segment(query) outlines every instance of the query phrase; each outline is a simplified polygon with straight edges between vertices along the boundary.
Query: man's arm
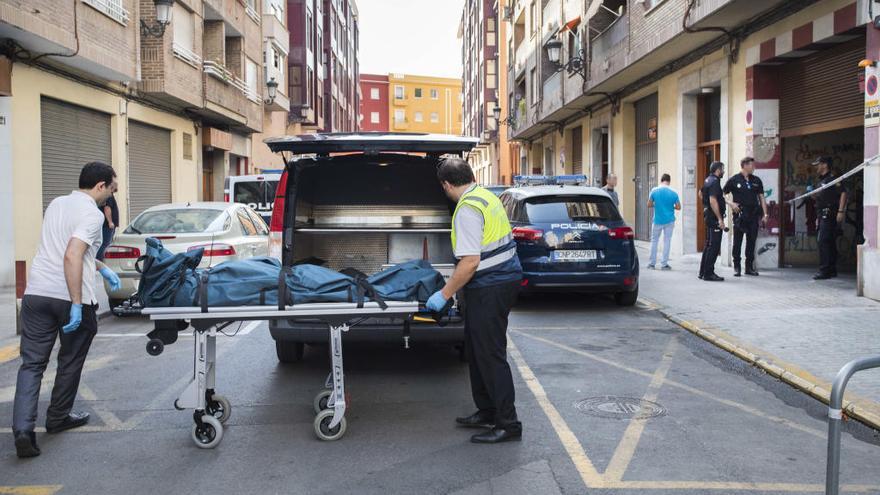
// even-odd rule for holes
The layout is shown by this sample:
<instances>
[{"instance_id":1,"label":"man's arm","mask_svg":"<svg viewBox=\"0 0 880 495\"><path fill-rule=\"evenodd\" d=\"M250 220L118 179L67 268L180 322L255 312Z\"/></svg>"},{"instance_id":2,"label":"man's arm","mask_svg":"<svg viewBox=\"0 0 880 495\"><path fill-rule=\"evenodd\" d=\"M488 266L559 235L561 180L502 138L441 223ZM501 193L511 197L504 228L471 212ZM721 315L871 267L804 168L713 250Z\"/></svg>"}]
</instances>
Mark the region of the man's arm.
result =
<instances>
[{"instance_id":1,"label":"man's arm","mask_svg":"<svg viewBox=\"0 0 880 495\"><path fill-rule=\"evenodd\" d=\"M761 193L758 195L760 204L763 212L763 222L764 220L765 224L769 217L769 213L764 193Z\"/></svg>"},{"instance_id":2,"label":"man's arm","mask_svg":"<svg viewBox=\"0 0 880 495\"><path fill-rule=\"evenodd\" d=\"M674 209L677 210L681 210L682 208L680 201L676 201L674 205Z\"/></svg>"},{"instance_id":3,"label":"man's arm","mask_svg":"<svg viewBox=\"0 0 880 495\"><path fill-rule=\"evenodd\" d=\"M82 292L83 258L89 246L85 242L78 238L71 238L66 249L64 257L64 273L67 286L72 304L82 304Z\"/></svg>"},{"instance_id":4,"label":"man's arm","mask_svg":"<svg viewBox=\"0 0 880 495\"><path fill-rule=\"evenodd\" d=\"M723 216L721 215L719 203L716 197L713 194L709 199L711 211L715 214L719 224L719 227L723 230L725 227Z\"/></svg>"},{"instance_id":5,"label":"man's arm","mask_svg":"<svg viewBox=\"0 0 880 495\"><path fill-rule=\"evenodd\" d=\"M106 205L103 207L103 211L106 221L111 229L115 228L115 224L113 223L112 216L112 210L109 206Z\"/></svg>"},{"instance_id":6,"label":"man's arm","mask_svg":"<svg viewBox=\"0 0 880 495\"><path fill-rule=\"evenodd\" d=\"M480 255L469 255L461 258L452 275L441 291L443 295L446 299L450 299L472 279L477 269L480 262Z\"/></svg>"},{"instance_id":7,"label":"man's arm","mask_svg":"<svg viewBox=\"0 0 880 495\"><path fill-rule=\"evenodd\" d=\"M840 223L845 219L846 206L847 200L847 192L843 191L840 196L838 211L837 216L837 222Z\"/></svg>"}]
</instances>

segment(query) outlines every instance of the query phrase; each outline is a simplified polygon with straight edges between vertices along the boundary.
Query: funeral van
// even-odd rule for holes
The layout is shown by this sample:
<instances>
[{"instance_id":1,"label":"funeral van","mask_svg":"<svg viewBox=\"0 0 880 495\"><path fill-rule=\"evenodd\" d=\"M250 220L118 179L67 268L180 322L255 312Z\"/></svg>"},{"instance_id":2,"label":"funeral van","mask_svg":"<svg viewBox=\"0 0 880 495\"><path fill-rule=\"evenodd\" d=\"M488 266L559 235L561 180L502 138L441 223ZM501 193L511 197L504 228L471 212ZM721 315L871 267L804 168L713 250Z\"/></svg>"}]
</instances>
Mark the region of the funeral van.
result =
<instances>
[{"instance_id":1,"label":"funeral van","mask_svg":"<svg viewBox=\"0 0 880 495\"><path fill-rule=\"evenodd\" d=\"M452 213L455 205L446 197L437 179L436 172L441 159L449 155L462 156L478 143L476 138L429 134L399 133L329 133L272 138L265 141L271 150L283 155L286 166L278 181L270 225L269 252L287 266L310 262L339 271L350 267L369 275L397 263L417 259L426 259L448 279L455 267L450 237ZM447 343L463 349L464 323L458 301L450 313L439 320L421 316L410 319L389 317L372 318L352 327L345 335L345 341L400 342L408 347L422 342ZM269 326L280 362L301 360L306 345L328 343L327 324L316 320L298 319L270 321Z\"/></svg>"}]
</instances>

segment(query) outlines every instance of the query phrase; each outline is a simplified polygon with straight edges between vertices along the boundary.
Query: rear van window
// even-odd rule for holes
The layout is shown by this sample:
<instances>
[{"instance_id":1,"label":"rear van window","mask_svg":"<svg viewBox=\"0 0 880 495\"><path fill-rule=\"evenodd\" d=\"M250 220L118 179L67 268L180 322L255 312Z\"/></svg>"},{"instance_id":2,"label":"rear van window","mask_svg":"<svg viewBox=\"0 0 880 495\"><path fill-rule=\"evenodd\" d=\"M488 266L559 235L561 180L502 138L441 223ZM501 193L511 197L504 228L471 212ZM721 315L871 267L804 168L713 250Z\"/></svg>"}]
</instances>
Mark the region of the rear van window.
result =
<instances>
[{"instance_id":1,"label":"rear van window","mask_svg":"<svg viewBox=\"0 0 880 495\"><path fill-rule=\"evenodd\" d=\"M621 221L620 214L610 198L599 196L548 196L544 197L530 198L525 201L526 213L529 223L553 223L573 221Z\"/></svg>"}]
</instances>

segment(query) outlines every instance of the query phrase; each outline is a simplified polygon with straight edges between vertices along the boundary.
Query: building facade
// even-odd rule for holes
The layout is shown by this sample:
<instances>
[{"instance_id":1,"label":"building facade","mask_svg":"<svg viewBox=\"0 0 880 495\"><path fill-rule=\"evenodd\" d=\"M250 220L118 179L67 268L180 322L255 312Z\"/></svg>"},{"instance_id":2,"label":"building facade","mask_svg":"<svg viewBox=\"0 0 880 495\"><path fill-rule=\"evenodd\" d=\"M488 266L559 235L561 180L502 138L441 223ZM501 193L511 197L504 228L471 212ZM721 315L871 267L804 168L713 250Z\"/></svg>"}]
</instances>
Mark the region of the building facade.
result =
<instances>
[{"instance_id":1,"label":"building facade","mask_svg":"<svg viewBox=\"0 0 880 495\"><path fill-rule=\"evenodd\" d=\"M500 96L507 94L507 75L503 69L507 66L508 55L504 42L507 35L507 24L502 17L509 10L497 0L466 0L463 10L458 32L462 45L463 89L463 134L480 138L480 142L469 156L476 178L483 184L511 184L517 165L510 156L518 157L518 145L510 143L506 133L499 132L499 128L507 124L508 111L499 100ZM501 111L500 119L496 119L494 113L497 106Z\"/></svg>"},{"instance_id":2,"label":"building facade","mask_svg":"<svg viewBox=\"0 0 880 495\"><path fill-rule=\"evenodd\" d=\"M876 104L876 60L880 59L880 32L874 26L870 1L826 0L808 2L713 0L695 3L684 0L613 1L521 0L507 2L512 14L507 39L512 55L507 68L507 100L514 118L508 136L522 143L521 172L552 174L584 173L598 186L610 172L618 175L622 212L640 239L649 239L651 212L646 205L647 195L663 173L670 173L673 187L681 192L683 206L674 237L674 250L681 254L700 252L705 237L698 191L712 160L725 162L727 175L738 173L740 158L753 155L766 189L772 220L759 232L758 263L762 267L817 266L815 201L789 202L818 182L810 163L816 156L831 155L839 172L845 172L877 154L880 146L880 118L871 112ZM880 202L880 169L870 165L846 181L851 195L839 248L842 267L858 273L858 292L880 300L880 265L878 209ZM551 40L562 42L559 63L553 63L546 45Z\"/></svg>"},{"instance_id":3,"label":"building facade","mask_svg":"<svg viewBox=\"0 0 880 495\"><path fill-rule=\"evenodd\" d=\"M462 81L458 79L416 75L390 74L388 78L390 91L388 113L390 117L390 130L396 132L420 132L462 135Z\"/></svg>"},{"instance_id":4,"label":"building facade","mask_svg":"<svg viewBox=\"0 0 880 495\"><path fill-rule=\"evenodd\" d=\"M360 131L388 132L390 128L389 99L390 94L389 87L389 80L387 75L361 74L359 83L361 96L360 105Z\"/></svg>"},{"instance_id":5,"label":"building facade","mask_svg":"<svg viewBox=\"0 0 880 495\"><path fill-rule=\"evenodd\" d=\"M287 134L296 134L304 132L337 132L357 130L359 111L359 35L357 5L353 0L289 0L287 4L290 47L290 55L288 59L290 107Z\"/></svg>"}]
</instances>

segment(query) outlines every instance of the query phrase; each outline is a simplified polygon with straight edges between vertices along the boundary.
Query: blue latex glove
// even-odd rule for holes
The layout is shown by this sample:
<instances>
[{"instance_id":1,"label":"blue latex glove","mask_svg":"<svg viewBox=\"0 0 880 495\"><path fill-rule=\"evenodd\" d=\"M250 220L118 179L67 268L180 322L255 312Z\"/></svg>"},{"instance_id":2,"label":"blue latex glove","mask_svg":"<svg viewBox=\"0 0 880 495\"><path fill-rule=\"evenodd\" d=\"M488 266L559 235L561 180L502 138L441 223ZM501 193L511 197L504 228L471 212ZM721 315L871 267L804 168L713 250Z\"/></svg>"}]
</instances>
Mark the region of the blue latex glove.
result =
<instances>
[{"instance_id":1,"label":"blue latex glove","mask_svg":"<svg viewBox=\"0 0 880 495\"><path fill-rule=\"evenodd\" d=\"M117 274L109 268L105 266L100 269L99 271L101 274L107 281L110 285L111 290L115 291L121 289L121 281Z\"/></svg>"},{"instance_id":2,"label":"blue latex glove","mask_svg":"<svg viewBox=\"0 0 880 495\"><path fill-rule=\"evenodd\" d=\"M427 309L434 312L439 312L443 309L447 302L447 298L443 295L441 291L437 291L429 298L426 304Z\"/></svg>"},{"instance_id":3,"label":"blue latex glove","mask_svg":"<svg viewBox=\"0 0 880 495\"><path fill-rule=\"evenodd\" d=\"M67 324L62 327L62 331L66 334L76 331L79 327L82 321L82 304L71 304L69 320Z\"/></svg>"}]
</instances>

